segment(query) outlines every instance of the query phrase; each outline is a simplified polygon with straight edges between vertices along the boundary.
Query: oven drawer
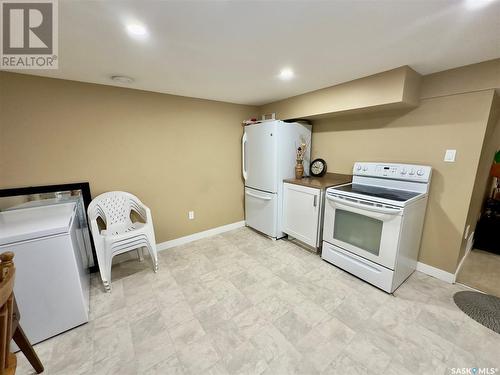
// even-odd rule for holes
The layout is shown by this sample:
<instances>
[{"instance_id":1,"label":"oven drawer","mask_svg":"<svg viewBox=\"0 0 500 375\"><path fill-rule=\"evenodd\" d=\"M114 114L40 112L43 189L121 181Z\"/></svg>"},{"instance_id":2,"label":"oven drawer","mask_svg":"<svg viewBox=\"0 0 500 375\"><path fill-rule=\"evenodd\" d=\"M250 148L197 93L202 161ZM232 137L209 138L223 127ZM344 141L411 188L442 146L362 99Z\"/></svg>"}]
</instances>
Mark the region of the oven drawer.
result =
<instances>
[{"instance_id":1,"label":"oven drawer","mask_svg":"<svg viewBox=\"0 0 500 375\"><path fill-rule=\"evenodd\" d=\"M356 255L324 241L322 249L322 259L323 259L356 276L389 293L393 292L392 286L394 273L393 271Z\"/></svg>"}]
</instances>

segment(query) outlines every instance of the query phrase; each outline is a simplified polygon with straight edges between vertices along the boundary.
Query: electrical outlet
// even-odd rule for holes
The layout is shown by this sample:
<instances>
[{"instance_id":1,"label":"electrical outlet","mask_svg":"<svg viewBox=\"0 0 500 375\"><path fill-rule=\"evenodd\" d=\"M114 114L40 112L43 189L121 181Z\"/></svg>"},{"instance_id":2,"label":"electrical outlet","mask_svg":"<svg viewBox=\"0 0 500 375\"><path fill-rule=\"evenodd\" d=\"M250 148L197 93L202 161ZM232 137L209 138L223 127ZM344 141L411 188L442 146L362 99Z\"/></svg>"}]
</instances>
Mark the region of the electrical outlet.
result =
<instances>
[{"instance_id":1,"label":"electrical outlet","mask_svg":"<svg viewBox=\"0 0 500 375\"><path fill-rule=\"evenodd\" d=\"M446 162L455 162L456 154L456 150L452 149L448 149L447 151L446 149L444 160Z\"/></svg>"},{"instance_id":2,"label":"electrical outlet","mask_svg":"<svg viewBox=\"0 0 500 375\"><path fill-rule=\"evenodd\" d=\"M189 210L188 215L189 220L193 220L194 218L194 211L190 211Z\"/></svg>"},{"instance_id":3,"label":"electrical outlet","mask_svg":"<svg viewBox=\"0 0 500 375\"><path fill-rule=\"evenodd\" d=\"M467 225L464 236L464 239L467 239L468 237L469 232L470 228L470 224L468 225Z\"/></svg>"}]
</instances>

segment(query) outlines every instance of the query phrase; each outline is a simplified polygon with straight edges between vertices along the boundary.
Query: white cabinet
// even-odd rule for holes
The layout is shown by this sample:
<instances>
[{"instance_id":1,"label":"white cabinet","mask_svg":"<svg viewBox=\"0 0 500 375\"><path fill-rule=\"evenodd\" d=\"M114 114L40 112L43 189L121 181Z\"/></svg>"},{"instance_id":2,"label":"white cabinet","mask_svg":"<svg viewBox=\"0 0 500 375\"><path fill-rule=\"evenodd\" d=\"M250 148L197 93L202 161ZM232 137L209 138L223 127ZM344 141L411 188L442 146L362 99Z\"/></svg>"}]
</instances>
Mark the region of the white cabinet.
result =
<instances>
[{"instance_id":1,"label":"white cabinet","mask_svg":"<svg viewBox=\"0 0 500 375\"><path fill-rule=\"evenodd\" d=\"M306 244L316 248L320 246L320 240L321 218L323 199L323 190L289 183L284 183L283 206L283 231L289 235Z\"/></svg>"}]
</instances>

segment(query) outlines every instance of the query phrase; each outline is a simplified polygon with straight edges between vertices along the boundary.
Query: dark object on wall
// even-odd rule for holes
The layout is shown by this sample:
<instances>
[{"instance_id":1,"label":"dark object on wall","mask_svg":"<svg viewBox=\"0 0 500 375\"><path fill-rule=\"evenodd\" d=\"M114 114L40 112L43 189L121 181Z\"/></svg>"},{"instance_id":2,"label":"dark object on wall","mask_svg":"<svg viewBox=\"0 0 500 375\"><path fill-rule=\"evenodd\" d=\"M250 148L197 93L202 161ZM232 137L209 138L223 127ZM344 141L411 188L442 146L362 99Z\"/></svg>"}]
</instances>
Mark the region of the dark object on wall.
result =
<instances>
[{"instance_id":1,"label":"dark object on wall","mask_svg":"<svg viewBox=\"0 0 500 375\"><path fill-rule=\"evenodd\" d=\"M88 222L86 212L89 205L92 199L91 197L90 186L88 182L81 182L79 183L61 184L57 185L35 186L4 189L0 189L0 198L5 197L9 197L38 194L44 194L62 192L80 190L83 199L85 220L88 226ZM89 236L89 240L92 252L93 266L89 267L90 272L98 272L98 265L97 258L92 236ZM90 228L88 230L90 234Z\"/></svg>"},{"instance_id":2,"label":"dark object on wall","mask_svg":"<svg viewBox=\"0 0 500 375\"><path fill-rule=\"evenodd\" d=\"M325 160L319 158L312 161L310 167L310 172L312 176L317 177L322 177L327 171L327 165L325 161Z\"/></svg>"},{"instance_id":3,"label":"dark object on wall","mask_svg":"<svg viewBox=\"0 0 500 375\"><path fill-rule=\"evenodd\" d=\"M487 251L498 254L500 254L500 200L488 199L485 204L484 212L479 221L476 228L474 243L474 248Z\"/></svg>"}]
</instances>

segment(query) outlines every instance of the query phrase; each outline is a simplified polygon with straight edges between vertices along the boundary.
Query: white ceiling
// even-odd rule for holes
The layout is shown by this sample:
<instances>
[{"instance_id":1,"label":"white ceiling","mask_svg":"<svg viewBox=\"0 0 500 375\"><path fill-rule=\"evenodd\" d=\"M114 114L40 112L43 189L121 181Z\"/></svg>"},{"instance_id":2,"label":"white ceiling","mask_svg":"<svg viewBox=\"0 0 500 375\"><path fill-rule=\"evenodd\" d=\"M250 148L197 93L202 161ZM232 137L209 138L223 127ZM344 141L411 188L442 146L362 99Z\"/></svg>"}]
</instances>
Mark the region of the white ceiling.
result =
<instances>
[{"instance_id":1,"label":"white ceiling","mask_svg":"<svg viewBox=\"0 0 500 375\"><path fill-rule=\"evenodd\" d=\"M59 71L19 71L37 75L120 86L109 79L114 73L134 77L135 82L125 86L145 90L238 103L259 105L408 64L420 73L425 74L500 57L500 0L437 0L251 1L134 1L117 0L97 1L77 1L59 0ZM133 40L125 31L125 24L130 21L143 23L149 29L149 39ZM282 82L277 76L284 66L295 70L296 78ZM471 2L483 2L483 7L468 9Z\"/></svg>"}]
</instances>

